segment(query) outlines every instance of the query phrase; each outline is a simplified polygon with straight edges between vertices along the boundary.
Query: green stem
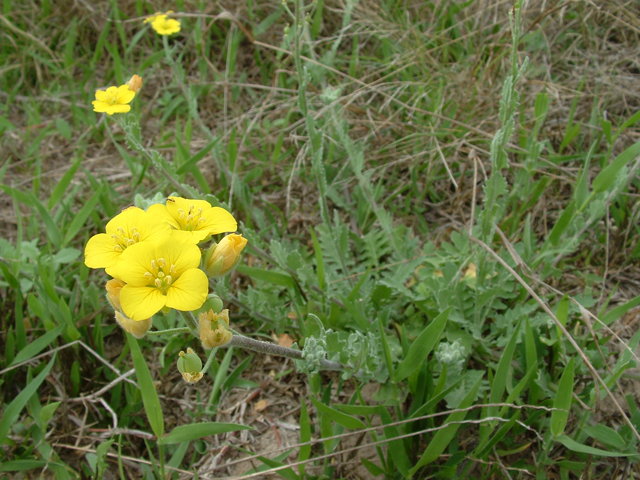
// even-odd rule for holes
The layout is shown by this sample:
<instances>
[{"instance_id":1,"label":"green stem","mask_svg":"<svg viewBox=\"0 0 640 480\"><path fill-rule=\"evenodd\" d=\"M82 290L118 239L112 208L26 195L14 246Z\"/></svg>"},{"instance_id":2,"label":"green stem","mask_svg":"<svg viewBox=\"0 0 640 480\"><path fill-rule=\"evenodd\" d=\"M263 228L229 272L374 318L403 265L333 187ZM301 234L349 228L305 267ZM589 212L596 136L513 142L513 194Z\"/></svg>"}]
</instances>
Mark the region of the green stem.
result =
<instances>
[{"instance_id":1,"label":"green stem","mask_svg":"<svg viewBox=\"0 0 640 480\"><path fill-rule=\"evenodd\" d=\"M201 371L201 373L206 374L206 373L209 369L217 352L219 347L214 347L209 354L209 356L205 365Z\"/></svg>"},{"instance_id":2,"label":"green stem","mask_svg":"<svg viewBox=\"0 0 640 480\"><path fill-rule=\"evenodd\" d=\"M302 352L298 350L280 346L273 343L256 340L236 333L234 331L234 334L229 342L222 347L234 346L257 352L264 353L271 355L277 355L299 360L303 359ZM323 370L333 370L340 371L346 368L340 363L328 360L321 360L320 365Z\"/></svg>"},{"instance_id":3,"label":"green stem","mask_svg":"<svg viewBox=\"0 0 640 480\"><path fill-rule=\"evenodd\" d=\"M192 334L197 338L200 337L198 324L192 313L193 312L189 312L179 311L184 320Z\"/></svg>"},{"instance_id":4,"label":"green stem","mask_svg":"<svg viewBox=\"0 0 640 480\"><path fill-rule=\"evenodd\" d=\"M153 336L157 336L165 334L180 333L186 333L191 331L188 327L180 327L178 328L174 328L163 330L149 331L145 334L148 335Z\"/></svg>"}]
</instances>

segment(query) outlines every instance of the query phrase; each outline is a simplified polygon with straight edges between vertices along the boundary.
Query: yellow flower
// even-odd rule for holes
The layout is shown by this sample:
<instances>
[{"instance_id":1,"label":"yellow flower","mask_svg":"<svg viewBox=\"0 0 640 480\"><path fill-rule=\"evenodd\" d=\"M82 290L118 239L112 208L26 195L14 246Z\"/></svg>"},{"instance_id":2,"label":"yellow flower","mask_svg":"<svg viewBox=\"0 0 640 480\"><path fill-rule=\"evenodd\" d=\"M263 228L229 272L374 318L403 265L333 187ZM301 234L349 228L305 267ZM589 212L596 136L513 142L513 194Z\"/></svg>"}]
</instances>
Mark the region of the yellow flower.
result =
<instances>
[{"instance_id":1,"label":"yellow flower","mask_svg":"<svg viewBox=\"0 0 640 480\"><path fill-rule=\"evenodd\" d=\"M174 13L172 11L168 11L165 13L157 12L153 15L144 20L144 23L151 23L152 28L160 35L170 35L179 32L181 29L181 23L177 20L168 18L168 14Z\"/></svg>"},{"instance_id":2,"label":"yellow flower","mask_svg":"<svg viewBox=\"0 0 640 480\"><path fill-rule=\"evenodd\" d=\"M218 244L211 247L205 255L205 270L210 277L218 277L227 273L236 266L240 259L240 255L247 243L247 239L238 234L229 234L222 239Z\"/></svg>"},{"instance_id":3,"label":"yellow flower","mask_svg":"<svg viewBox=\"0 0 640 480\"><path fill-rule=\"evenodd\" d=\"M109 115L116 113L124 113L129 112L131 108L128 104L132 101L135 95L135 92L131 91L128 85L123 85L119 87L112 86L104 90L97 90L95 93L96 100L92 102L95 112L103 112Z\"/></svg>"},{"instance_id":4,"label":"yellow flower","mask_svg":"<svg viewBox=\"0 0 640 480\"><path fill-rule=\"evenodd\" d=\"M137 93L141 88L143 84L142 78L136 74L134 74L131 78L126 84L129 88L129 89L135 93Z\"/></svg>"},{"instance_id":5,"label":"yellow flower","mask_svg":"<svg viewBox=\"0 0 640 480\"><path fill-rule=\"evenodd\" d=\"M141 320L149 318L165 307L185 311L195 310L201 307L208 295L208 280L206 274L198 268L201 256L199 247L172 236L156 242L139 243L128 248L123 252L113 270L113 276L126 282L120 293L120 304L125 315L134 320Z\"/></svg>"},{"instance_id":6,"label":"yellow flower","mask_svg":"<svg viewBox=\"0 0 640 480\"><path fill-rule=\"evenodd\" d=\"M108 274L115 276L110 270L114 267L122 253L130 246L140 242L157 241L170 236L172 228L163 221L155 221L151 215L137 207L131 207L124 210L110 221L106 226L106 233L96 235L90 238L85 248L85 264L90 268L105 268Z\"/></svg>"},{"instance_id":7,"label":"yellow flower","mask_svg":"<svg viewBox=\"0 0 640 480\"><path fill-rule=\"evenodd\" d=\"M142 338L152 325L152 318L148 318L140 321L132 320L123 314L119 298L121 290L126 284L122 280L116 279L111 279L106 283L107 297L109 302L115 310L115 318L118 324L126 331L138 339Z\"/></svg>"},{"instance_id":8,"label":"yellow flower","mask_svg":"<svg viewBox=\"0 0 640 480\"><path fill-rule=\"evenodd\" d=\"M232 333L229 329L229 309L224 309L219 315L210 310L199 315L199 331L202 344L205 349L209 349L221 346L229 342L232 337Z\"/></svg>"},{"instance_id":9,"label":"yellow flower","mask_svg":"<svg viewBox=\"0 0 640 480\"><path fill-rule=\"evenodd\" d=\"M156 204L149 207L148 213L159 219L161 218L169 223L175 230L173 234L192 243L198 243L211 235L226 232L231 232L237 230L237 222L229 212L219 207L213 207L207 202L202 200L186 199L179 197L168 197L166 205Z\"/></svg>"}]
</instances>

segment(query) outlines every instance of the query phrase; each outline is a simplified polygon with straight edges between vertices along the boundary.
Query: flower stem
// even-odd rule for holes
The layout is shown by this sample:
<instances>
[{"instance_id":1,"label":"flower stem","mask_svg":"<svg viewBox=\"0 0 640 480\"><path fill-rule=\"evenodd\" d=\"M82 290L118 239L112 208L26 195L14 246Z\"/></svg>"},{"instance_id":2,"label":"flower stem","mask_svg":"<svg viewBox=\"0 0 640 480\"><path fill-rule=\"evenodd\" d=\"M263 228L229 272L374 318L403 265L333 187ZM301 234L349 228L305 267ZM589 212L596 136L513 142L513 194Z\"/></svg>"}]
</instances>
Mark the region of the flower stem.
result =
<instances>
[{"instance_id":1,"label":"flower stem","mask_svg":"<svg viewBox=\"0 0 640 480\"><path fill-rule=\"evenodd\" d=\"M273 343L256 340L236 333L234 331L234 334L229 342L222 347L233 346L238 347L266 354L282 356L294 359L303 359L302 352L298 350L280 346ZM321 360L320 365L323 370L344 370L345 367L340 363L328 360Z\"/></svg>"},{"instance_id":2,"label":"flower stem","mask_svg":"<svg viewBox=\"0 0 640 480\"><path fill-rule=\"evenodd\" d=\"M174 328L163 330L150 331L146 332L146 335L154 336L159 335L175 333L186 333L191 331L188 327L180 327L178 328Z\"/></svg>"},{"instance_id":3,"label":"flower stem","mask_svg":"<svg viewBox=\"0 0 640 480\"><path fill-rule=\"evenodd\" d=\"M199 327L197 322L191 312L179 311L184 320L188 327L188 329L196 338L200 338Z\"/></svg>"},{"instance_id":4,"label":"flower stem","mask_svg":"<svg viewBox=\"0 0 640 480\"><path fill-rule=\"evenodd\" d=\"M214 347L209 354L209 356L205 365L202 369L201 372L204 376L209 369L217 351L219 347Z\"/></svg>"}]
</instances>

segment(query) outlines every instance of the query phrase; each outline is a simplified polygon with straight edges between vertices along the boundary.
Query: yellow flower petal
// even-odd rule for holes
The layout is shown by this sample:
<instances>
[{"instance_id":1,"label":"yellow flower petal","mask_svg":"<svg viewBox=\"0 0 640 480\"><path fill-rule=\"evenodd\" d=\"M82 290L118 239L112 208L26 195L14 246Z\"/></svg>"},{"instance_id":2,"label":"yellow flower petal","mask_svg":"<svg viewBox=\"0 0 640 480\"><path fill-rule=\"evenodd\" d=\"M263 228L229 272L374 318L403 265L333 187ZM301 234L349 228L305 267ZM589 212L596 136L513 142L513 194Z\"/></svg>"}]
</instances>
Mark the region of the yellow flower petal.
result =
<instances>
[{"instance_id":1,"label":"yellow flower petal","mask_svg":"<svg viewBox=\"0 0 640 480\"><path fill-rule=\"evenodd\" d=\"M166 205L160 204L153 204L147 209L147 213L158 223L165 223L169 224L172 228L176 229L180 229L180 225L169 212Z\"/></svg>"},{"instance_id":2,"label":"yellow flower petal","mask_svg":"<svg viewBox=\"0 0 640 480\"><path fill-rule=\"evenodd\" d=\"M197 268L193 268L183 273L167 292L166 302L166 306L172 308L184 311L191 311L200 308L206 300L208 292L208 280L206 274L201 270Z\"/></svg>"},{"instance_id":3,"label":"yellow flower petal","mask_svg":"<svg viewBox=\"0 0 640 480\"><path fill-rule=\"evenodd\" d=\"M96 235L90 239L85 250L85 263L91 268L106 268L108 273L113 276L117 276L112 269L116 266L118 258L129 247L137 243L157 241L170 236L172 227L163 222L157 223L144 211L136 207L131 207L124 210L110 221L106 226L106 233Z\"/></svg>"},{"instance_id":4,"label":"yellow flower petal","mask_svg":"<svg viewBox=\"0 0 640 480\"><path fill-rule=\"evenodd\" d=\"M152 27L158 34L163 35L170 35L179 32L181 29L181 25L178 20L172 19L167 18L167 15L157 15L151 23Z\"/></svg>"},{"instance_id":5,"label":"yellow flower petal","mask_svg":"<svg viewBox=\"0 0 640 480\"><path fill-rule=\"evenodd\" d=\"M148 273L152 272L152 262L157 260L155 243L151 242L134 244L121 254L116 265L106 271L107 273L122 280L128 284L141 287L153 284L153 279L149 277Z\"/></svg>"},{"instance_id":6,"label":"yellow flower petal","mask_svg":"<svg viewBox=\"0 0 640 480\"><path fill-rule=\"evenodd\" d=\"M110 235L104 234L97 234L89 239L85 248L85 264L90 268L103 268L114 265L122 252L114 250L114 242Z\"/></svg>"},{"instance_id":7,"label":"yellow flower petal","mask_svg":"<svg viewBox=\"0 0 640 480\"><path fill-rule=\"evenodd\" d=\"M208 281L206 275L198 268L201 257L200 249L195 244L183 242L173 235L157 242L144 242L129 247L120 257L116 266L111 274L127 283L120 293L120 302L125 314L136 321L149 317L165 306L185 311L200 308L206 299L208 291Z\"/></svg>"},{"instance_id":8,"label":"yellow flower petal","mask_svg":"<svg viewBox=\"0 0 640 480\"><path fill-rule=\"evenodd\" d=\"M164 307L166 303L166 298L159 289L148 287L140 287L127 284L122 289L120 293L120 301L124 314L133 320L141 321L150 318Z\"/></svg>"},{"instance_id":9,"label":"yellow flower petal","mask_svg":"<svg viewBox=\"0 0 640 480\"><path fill-rule=\"evenodd\" d=\"M128 85L123 85L119 87L112 86L104 90L97 90L95 93L96 100L92 102L94 107L94 111L111 115L115 113L125 113L130 110L130 106L126 104L131 102L135 96L135 92L131 91Z\"/></svg>"},{"instance_id":10,"label":"yellow flower petal","mask_svg":"<svg viewBox=\"0 0 640 480\"><path fill-rule=\"evenodd\" d=\"M222 208L218 207L213 207L207 202L202 200L186 199L179 197L169 197L166 204L167 211L173 219L172 225L177 224L179 228L177 232L181 237L192 238L196 243L210 235L226 232L231 232L237 230L237 223L231 214ZM180 232L191 232L189 233L178 233Z\"/></svg>"}]
</instances>

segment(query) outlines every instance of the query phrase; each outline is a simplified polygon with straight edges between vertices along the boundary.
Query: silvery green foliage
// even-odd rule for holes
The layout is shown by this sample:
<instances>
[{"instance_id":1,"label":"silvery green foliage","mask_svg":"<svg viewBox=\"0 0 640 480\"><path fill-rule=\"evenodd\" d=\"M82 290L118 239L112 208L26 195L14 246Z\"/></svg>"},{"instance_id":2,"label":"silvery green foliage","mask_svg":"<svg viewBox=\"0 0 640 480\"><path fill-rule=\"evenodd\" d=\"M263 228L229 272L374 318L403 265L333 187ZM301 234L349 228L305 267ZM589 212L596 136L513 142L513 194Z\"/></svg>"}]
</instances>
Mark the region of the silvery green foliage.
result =
<instances>
[{"instance_id":1,"label":"silvery green foliage","mask_svg":"<svg viewBox=\"0 0 640 480\"><path fill-rule=\"evenodd\" d=\"M366 336L357 331L351 333L343 332L335 332L330 329L326 332L327 338L327 359L341 363L348 368L342 374L342 378L346 380L354 375L360 379L370 379L376 377L380 371L382 366L382 356L378 338L373 333L368 332Z\"/></svg>"},{"instance_id":2,"label":"silvery green foliage","mask_svg":"<svg viewBox=\"0 0 640 480\"><path fill-rule=\"evenodd\" d=\"M336 101L340 98L341 94L341 88L335 88L328 86L323 92L320 96L321 101L326 105L329 105Z\"/></svg>"},{"instance_id":3,"label":"silvery green foliage","mask_svg":"<svg viewBox=\"0 0 640 480\"><path fill-rule=\"evenodd\" d=\"M305 371L310 375L317 374L320 370L320 361L326 358L326 352L327 346L325 338L308 337L305 341L304 347L302 351L303 360L296 360L296 365L299 370Z\"/></svg>"},{"instance_id":4,"label":"silvery green foliage","mask_svg":"<svg viewBox=\"0 0 640 480\"><path fill-rule=\"evenodd\" d=\"M452 374L459 374L462 370L465 361L466 351L465 347L461 344L459 340L455 340L453 343L443 342L440 343L435 353L436 360L443 365L447 365L448 371Z\"/></svg>"},{"instance_id":5,"label":"silvery green foliage","mask_svg":"<svg viewBox=\"0 0 640 480\"><path fill-rule=\"evenodd\" d=\"M134 205L139 208L146 211L151 205L158 204L166 204L166 198L161 192L157 192L154 196L150 198L146 198L140 194L136 194L134 197Z\"/></svg>"},{"instance_id":6,"label":"silvery green foliage","mask_svg":"<svg viewBox=\"0 0 640 480\"><path fill-rule=\"evenodd\" d=\"M320 361L324 359L341 363L345 368L341 373L343 380L355 376L361 380L374 379L384 382L385 378L378 378L382 368L382 359L381 350L378 338L371 331L365 336L360 331L350 332L337 332L330 329L325 329L315 315L310 315L311 319L316 321L313 325L315 333L306 338L302 352L303 360L294 360L298 369L312 376L320 371Z\"/></svg>"}]
</instances>

